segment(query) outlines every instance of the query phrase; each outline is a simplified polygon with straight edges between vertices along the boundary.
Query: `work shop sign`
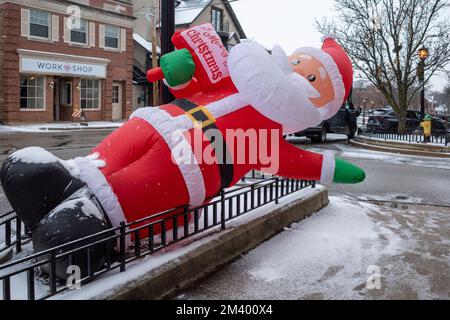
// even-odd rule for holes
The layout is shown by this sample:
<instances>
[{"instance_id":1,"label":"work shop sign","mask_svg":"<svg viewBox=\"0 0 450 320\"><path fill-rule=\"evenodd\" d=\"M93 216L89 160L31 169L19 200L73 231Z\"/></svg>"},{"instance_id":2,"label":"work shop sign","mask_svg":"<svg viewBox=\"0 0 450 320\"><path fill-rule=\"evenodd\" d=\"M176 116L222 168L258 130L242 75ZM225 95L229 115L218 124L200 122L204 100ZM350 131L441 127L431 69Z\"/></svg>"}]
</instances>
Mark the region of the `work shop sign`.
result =
<instances>
[{"instance_id":1,"label":"work shop sign","mask_svg":"<svg viewBox=\"0 0 450 320\"><path fill-rule=\"evenodd\" d=\"M80 76L84 76L104 78L106 77L106 66L102 65L93 64L85 63L81 63L58 61L42 59L28 58L24 57L20 59L20 72L26 72L48 74L63 75Z\"/></svg>"}]
</instances>

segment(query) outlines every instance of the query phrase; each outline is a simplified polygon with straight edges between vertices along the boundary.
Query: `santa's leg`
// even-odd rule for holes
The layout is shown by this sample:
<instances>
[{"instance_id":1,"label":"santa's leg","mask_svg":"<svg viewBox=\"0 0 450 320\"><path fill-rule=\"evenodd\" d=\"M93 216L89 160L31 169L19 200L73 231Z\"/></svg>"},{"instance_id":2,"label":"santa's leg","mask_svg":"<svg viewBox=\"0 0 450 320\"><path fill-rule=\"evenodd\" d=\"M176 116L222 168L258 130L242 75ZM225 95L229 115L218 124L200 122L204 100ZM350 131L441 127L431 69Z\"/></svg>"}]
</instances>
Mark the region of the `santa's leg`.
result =
<instances>
[{"instance_id":1,"label":"santa's leg","mask_svg":"<svg viewBox=\"0 0 450 320\"><path fill-rule=\"evenodd\" d=\"M3 189L11 205L32 235L34 251L38 252L62 245L108 229L110 224L99 202L82 181L74 177L79 172L75 162L62 160L42 148L33 147L20 150L9 156L2 166L0 174ZM87 255L85 250L72 254L71 260L66 256L57 260L55 274L62 279L70 275L66 273L69 262L80 267L83 275L87 275ZM91 256L91 268L95 271L103 265L105 255L111 253L112 243L105 243L105 245L94 248L95 254ZM62 248L58 253L62 253L74 249L74 246ZM48 273L48 264L42 264L42 270ZM89 244L88 240L78 246ZM90 240L100 240L100 236Z\"/></svg>"}]
</instances>

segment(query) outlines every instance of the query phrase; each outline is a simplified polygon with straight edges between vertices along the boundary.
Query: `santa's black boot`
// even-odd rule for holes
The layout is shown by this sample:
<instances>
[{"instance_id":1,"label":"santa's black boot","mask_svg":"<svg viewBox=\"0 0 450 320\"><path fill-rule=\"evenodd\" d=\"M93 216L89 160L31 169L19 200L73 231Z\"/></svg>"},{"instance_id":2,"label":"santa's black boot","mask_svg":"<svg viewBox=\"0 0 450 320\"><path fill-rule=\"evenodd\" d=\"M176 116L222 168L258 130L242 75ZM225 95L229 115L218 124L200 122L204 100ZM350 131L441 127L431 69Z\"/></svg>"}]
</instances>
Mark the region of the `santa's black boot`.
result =
<instances>
[{"instance_id":1,"label":"santa's black boot","mask_svg":"<svg viewBox=\"0 0 450 320\"><path fill-rule=\"evenodd\" d=\"M72 176L66 167L64 162L49 152L39 147L30 147L18 151L10 155L4 162L0 170L0 180L5 194L9 202L19 217L24 223L27 230L33 230L36 224L49 212L77 190L84 186L82 182Z\"/></svg>"},{"instance_id":2,"label":"santa's black boot","mask_svg":"<svg viewBox=\"0 0 450 320\"><path fill-rule=\"evenodd\" d=\"M101 240L114 235L113 232L105 232L96 236L88 237L112 228L97 198L91 193L87 187L82 187L41 219L35 228L32 234L33 244L35 252L43 251L60 245L69 243L76 240L81 240L72 245L65 246L56 252L57 255ZM74 266L79 268L82 277L88 276L88 269L92 272L96 272L104 265L106 255L111 256L114 244L113 239L80 251L76 251L69 256L65 256L57 260L55 273L57 277L64 279L70 276L73 271ZM49 265L47 264L41 268L45 273L49 273ZM72 265L71 269L67 268ZM44 259L48 257L41 257Z\"/></svg>"}]
</instances>

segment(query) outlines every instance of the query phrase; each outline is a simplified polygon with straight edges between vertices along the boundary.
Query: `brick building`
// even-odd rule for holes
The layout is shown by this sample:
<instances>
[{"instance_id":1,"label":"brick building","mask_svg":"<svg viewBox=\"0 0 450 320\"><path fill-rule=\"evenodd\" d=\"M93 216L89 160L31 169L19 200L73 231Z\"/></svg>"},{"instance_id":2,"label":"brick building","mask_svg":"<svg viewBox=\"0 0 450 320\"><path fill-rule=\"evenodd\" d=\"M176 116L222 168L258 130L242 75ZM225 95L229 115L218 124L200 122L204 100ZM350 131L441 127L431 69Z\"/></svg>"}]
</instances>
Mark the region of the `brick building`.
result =
<instances>
[{"instance_id":1,"label":"brick building","mask_svg":"<svg viewBox=\"0 0 450 320\"><path fill-rule=\"evenodd\" d=\"M132 108L133 30L134 19L131 0L0 0L0 121L6 123L33 122L71 121L74 108L80 108L84 110L88 121L97 120L117 120L126 118L130 115Z\"/></svg>"}]
</instances>

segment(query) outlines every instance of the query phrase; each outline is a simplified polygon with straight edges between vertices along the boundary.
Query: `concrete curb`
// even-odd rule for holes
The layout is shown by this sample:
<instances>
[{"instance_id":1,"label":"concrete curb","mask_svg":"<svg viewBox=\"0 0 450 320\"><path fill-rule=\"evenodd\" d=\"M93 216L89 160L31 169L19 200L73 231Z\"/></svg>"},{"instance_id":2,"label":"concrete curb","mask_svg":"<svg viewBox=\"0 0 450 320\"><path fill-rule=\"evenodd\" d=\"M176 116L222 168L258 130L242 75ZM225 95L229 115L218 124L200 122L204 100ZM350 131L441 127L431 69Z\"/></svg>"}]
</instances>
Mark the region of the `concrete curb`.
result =
<instances>
[{"instance_id":1,"label":"concrete curb","mask_svg":"<svg viewBox=\"0 0 450 320\"><path fill-rule=\"evenodd\" d=\"M280 205L274 210L256 218L252 218L250 212L241 218L248 216L245 220L233 224L231 220L227 229L201 239L201 244L186 252L175 259L168 261L148 272L113 288L109 288L100 294L95 295L90 299L112 299L125 300L132 299L137 300L170 298L179 291L188 287L228 263L279 233L292 224L308 217L329 204L328 191L325 187L319 186L305 195Z\"/></svg>"},{"instance_id":2,"label":"concrete curb","mask_svg":"<svg viewBox=\"0 0 450 320\"><path fill-rule=\"evenodd\" d=\"M355 139L350 141L351 145L357 147L371 150L376 151L393 153L400 154L410 155L431 157L450 158L450 152L443 152L447 149L444 147L438 147L441 151L436 151L437 149L427 149L423 148L422 150L416 148L423 147L418 145L415 149L413 145L408 145L404 144L379 141L371 140L366 138L356 137ZM434 147L436 146L425 146L428 147Z\"/></svg>"}]
</instances>

